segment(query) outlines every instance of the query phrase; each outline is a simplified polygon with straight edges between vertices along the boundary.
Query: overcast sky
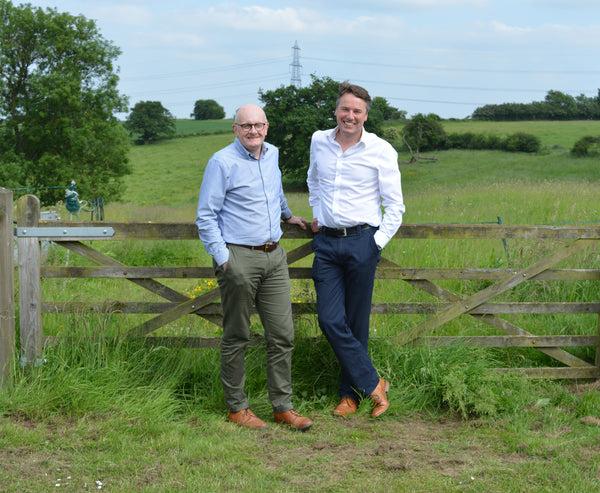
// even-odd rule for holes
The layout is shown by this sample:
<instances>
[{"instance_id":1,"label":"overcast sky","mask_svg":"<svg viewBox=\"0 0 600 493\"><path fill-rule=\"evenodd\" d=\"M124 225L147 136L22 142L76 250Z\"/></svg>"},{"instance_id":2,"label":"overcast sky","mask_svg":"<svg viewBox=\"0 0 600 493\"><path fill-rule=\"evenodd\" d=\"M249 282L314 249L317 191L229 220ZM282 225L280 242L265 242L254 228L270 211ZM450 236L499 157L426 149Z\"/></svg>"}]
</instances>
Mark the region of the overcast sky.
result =
<instances>
[{"instance_id":1,"label":"overcast sky","mask_svg":"<svg viewBox=\"0 0 600 493\"><path fill-rule=\"evenodd\" d=\"M294 46L297 41L302 86L310 85L312 74L340 81L346 80L364 86L373 97L380 96L409 115L433 112L444 118L466 118L480 105L543 100L549 89L573 95L596 96L600 87L600 0L299 0L235 0L231 1L171 0L31 0L33 6L49 7L96 20L100 33L123 51L119 59L121 92L129 97L130 107L142 100L160 101L176 118L189 118L197 99L214 99L224 107L229 118L242 103L259 103L258 93L292 83Z\"/></svg>"}]
</instances>

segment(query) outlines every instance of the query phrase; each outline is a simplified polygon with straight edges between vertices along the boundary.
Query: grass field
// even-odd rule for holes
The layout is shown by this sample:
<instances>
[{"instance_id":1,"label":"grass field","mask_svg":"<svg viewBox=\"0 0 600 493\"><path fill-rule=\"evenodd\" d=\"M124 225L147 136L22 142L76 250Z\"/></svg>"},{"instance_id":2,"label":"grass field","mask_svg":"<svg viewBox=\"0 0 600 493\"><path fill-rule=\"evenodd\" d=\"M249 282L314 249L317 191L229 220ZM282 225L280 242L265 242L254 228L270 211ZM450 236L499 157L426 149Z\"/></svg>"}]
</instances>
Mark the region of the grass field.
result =
<instances>
[{"instance_id":1,"label":"grass field","mask_svg":"<svg viewBox=\"0 0 600 493\"><path fill-rule=\"evenodd\" d=\"M585 135L600 136L600 122L591 120L587 121L536 121L514 122L485 122L468 120L444 121L443 126L447 133L461 133L466 132L500 134L504 136L520 132L530 133L540 138L544 148L556 151L569 151L575 142Z\"/></svg>"},{"instance_id":2,"label":"grass field","mask_svg":"<svg viewBox=\"0 0 600 493\"><path fill-rule=\"evenodd\" d=\"M391 408L380 420L369 420L367 402L351 419L334 419L330 414L336 399L337 366L330 348L324 339L298 339L293 359L295 406L317 422L308 434L294 433L273 423L265 383L265 350L262 345L249 351L247 388L253 409L272 426L257 433L227 423L220 384L218 350L148 348L119 337L134 324L118 314L45 315L46 332L71 336L44 352L45 364L32 368L16 368L14 385L0 389L0 492L34 492L99 489L122 492L263 492L421 491L432 492L597 492L600 475L600 398L596 382L547 382L492 371L497 366L546 365L550 360L531 351L513 352L460 346L441 350L393 347L385 339L415 322L405 316L373 317L372 355L376 367L391 380ZM408 223L495 223L500 216L504 224L596 224L600 219L600 160L574 158L567 151L579 135L600 135L600 122L533 122L511 123L444 122L447 131L511 133L522 130L540 136L545 150L534 156L493 151L446 151L433 154L438 160L401 165ZM106 204L106 220L193 221L203 171L210 154L232 141L232 132L180 137L149 146L132 146L130 159L135 173L127 178L128 191L122 203ZM501 242L483 240L475 242L413 240L393 241L384 254L404 267L467 266L500 267L509 262L528 262L554 246L539 242L508 242L509 260ZM210 265L199 242L132 242L93 244L118 260L131 265ZM143 291L116 280L47 280L44 284L44 300L139 300ZM598 313L574 317L544 316L532 320L514 319L538 333L597 333ZM591 281L577 286L541 284L516 293L526 299L599 300L600 283ZM375 300L419 301L421 295L402 283L376 282ZM230 129L231 122L205 123L186 121L177 123L184 135ZM218 335L218 330L186 319L169 333ZM287 194L294 213L311 218L306 193ZM574 259L581 267L600 269L600 254L596 249ZM205 280L172 281L181 292L195 293L207 287ZM313 317L305 317L296 328L299 336L320 334ZM481 327L462 320L444 329L451 334L479 331ZM293 296L311 299L311 283L295 282ZM65 254L56 250L46 262L64 266ZM452 285L454 292L468 292L472 286ZM592 349L579 355L593 362ZM69 257L69 266L83 262L75 256Z\"/></svg>"},{"instance_id":3,"label":"grass field","mask_svg":"<svg viewBox=\"0 0 600 493\"><path fill-rule=\"evenodd\" d=\"M231 128L233 121L232 119L214 120L203 120L181 119L176 121L176 133L183 136L196 135L215 133L231 132Z\"/></svg>"}]
</instances>

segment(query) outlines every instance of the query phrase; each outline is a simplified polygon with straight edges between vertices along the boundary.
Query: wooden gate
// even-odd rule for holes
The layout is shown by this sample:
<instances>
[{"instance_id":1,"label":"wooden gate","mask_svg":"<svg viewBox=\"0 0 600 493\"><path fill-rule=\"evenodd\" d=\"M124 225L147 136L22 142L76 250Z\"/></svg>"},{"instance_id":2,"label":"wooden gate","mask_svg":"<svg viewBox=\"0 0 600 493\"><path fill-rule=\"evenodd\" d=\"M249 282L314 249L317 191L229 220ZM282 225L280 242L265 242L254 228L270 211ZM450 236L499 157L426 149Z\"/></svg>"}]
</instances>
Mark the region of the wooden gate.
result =
<instances>
[{"instance_id":1,"label":"wooden gate","mask_svg":"<svg viewBox=\"0 0 600 493\"><path fill-rule=\"evenodd\" d=\"M580 269L556 269L559 263L584 250L597 249L600 244L600 226L514 226L497 224L463 225L404 224L392 241L407 239L499 239L537 239L558 240L565 243L525 268L516 269L446 268L406 268L384 257L377 270L377 278L388 280L401 280L435 297L439 301L431 303L373 302L373 315L398 314L429 314L424 321L392 338L396 344L421 343L444 345L456 343L458 337L435 337L434 332L443 325L462 316L474 317L506 335L460 338L472 344L491 347L522 347L535 348L558 361L563 366L543 368L522 368L530 376L550 378L599 378L600 321L585 335L537 335L502 318L498 314L532 314L565 313L600 314L600 300L545 302L536 303L492 302L494 298L523 283L531 281L600 281L600 268ZM81 312L82 304L73 302L41 302L41 278L121 278L137 284L165 299L165 303L151 303L116 301L85 304L90 308L122 313L152 313L156 315L134 329L129 336L150 336L160 327L188 314L195 314L219 325L221 318L218 287L192 299L157 280L163 278L180 278L199 279L215 277L211 267L154 267L125 265L86 244L86 240L114 241L125 240L198 240L196 226L191 223L117 222L67 222L39 223L39 201L32 195L19 198L17 240L19 252L20 314L22 346L28 361L40 357L43 341L42 313ZM90 267L42 266L39 257L39 244L41 240L51 241L98 264ZM291 279L310 279L311 267L296 267L295 263L312 254L310 246L312 233L284 224L284 239L307 239L301 246L288 252ZM435 282L448 279L485 280L489 285L468 296L460 296ZM592 346L596 348L596 361L590 362L574 356L563 347ZM192 347L217 347L220 338L187 338L185 342ZM293 303L294 313L315 312L315 305Z\"/></svg>"}]
</instances>

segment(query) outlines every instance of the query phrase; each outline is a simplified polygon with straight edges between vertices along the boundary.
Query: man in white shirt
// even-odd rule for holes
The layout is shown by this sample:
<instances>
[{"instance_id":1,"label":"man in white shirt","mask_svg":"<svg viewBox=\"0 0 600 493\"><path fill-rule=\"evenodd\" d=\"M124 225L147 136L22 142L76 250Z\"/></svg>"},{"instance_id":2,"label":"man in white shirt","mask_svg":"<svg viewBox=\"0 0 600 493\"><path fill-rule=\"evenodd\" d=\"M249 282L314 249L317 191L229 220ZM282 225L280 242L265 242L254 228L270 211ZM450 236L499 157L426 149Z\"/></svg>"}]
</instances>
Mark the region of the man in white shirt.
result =
<instances>
[{"instance_id":1,"label":"man in white shirt","mask_svg":"<svg viewBox=\"0 0 600 493\"><path fill-rule=\"evenodd\" d=\"M334 129L315 132L312 136L308 176L309 202L313 209L312 231L318 233L312 241L314 256L312 275L316 291L319 325L332 347L341 366L340 404L334 410L334 415L345 416L355 413L361 399L367 396L374 402L371 417L378 417L388 409L389 382L380 378L368 355L369 323L375 272L381 256L381 251L398 230L405 212L396 152L390 144L363 128L372 100L365 88L344 82L340 86L335 113L337 125Z\"/></svg>"}]
</instances>

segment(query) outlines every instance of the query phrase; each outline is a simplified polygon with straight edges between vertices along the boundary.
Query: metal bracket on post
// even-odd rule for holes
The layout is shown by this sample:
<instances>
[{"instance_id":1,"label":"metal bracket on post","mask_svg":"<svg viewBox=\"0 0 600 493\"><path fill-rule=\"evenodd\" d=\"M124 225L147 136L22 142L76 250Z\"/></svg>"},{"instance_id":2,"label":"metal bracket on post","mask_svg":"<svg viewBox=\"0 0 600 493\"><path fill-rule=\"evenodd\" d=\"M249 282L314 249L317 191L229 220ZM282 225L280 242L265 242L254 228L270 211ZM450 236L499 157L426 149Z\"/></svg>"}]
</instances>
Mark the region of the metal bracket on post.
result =
<instances>
[{"instance_id":1,"label":"metal bracket on post","mask_svg":"<svg viewBox=\"0 0 600 493\"><path fill-rule=\"evenodd\" d=\"M114 236L115 232L112 227L15 227L15 235L17 238L22 237L55 238L61 237L68 238L81 237L94 239L105 238L109 238Z\"/></svg>"}]
</instances>

